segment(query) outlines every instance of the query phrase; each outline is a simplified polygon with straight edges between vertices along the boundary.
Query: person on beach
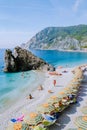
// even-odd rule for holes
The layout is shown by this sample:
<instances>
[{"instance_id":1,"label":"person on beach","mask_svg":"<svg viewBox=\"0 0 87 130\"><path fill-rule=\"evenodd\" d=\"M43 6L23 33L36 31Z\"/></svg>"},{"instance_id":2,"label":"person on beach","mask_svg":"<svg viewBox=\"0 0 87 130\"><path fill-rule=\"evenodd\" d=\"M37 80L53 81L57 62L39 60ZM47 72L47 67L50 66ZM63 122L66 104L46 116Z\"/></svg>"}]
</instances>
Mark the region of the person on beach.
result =
<instances>
[{"instance_id":1,"label":"person on beach","mask_svg":"<svg viewBox=\"0 0 87 130\"><path fill-rule=\"evenodd\" d=\"M53 93L53 91L52 90L48 90L48 93Z\"/></svg>"},{"instance_id":2,"label":"person on beach","mask_svg":"<svg viewBox=\"0 0 87 130\"><path fill-rule=\"evenodd\" d=\"M38 90L43 90L43 88L41 84L38 88Z\"/></svg>"},{"instance_id":3,"label":"person on beach","mask_svg":"<svg viewBox=\"0 0 87 130\"><path fill-rule=\"evenodd\" d=\"M56 80L53 80L53 84L55 87L56 83Z\"/></svg>"},{"instance_id":4,"label":"person on beach","mask_svg":"<svg viewBox=\"0 0 87 130\"><path fill-rule=\"evenodd\" d=\"M26 98L28 99L32 99L33 98L31 94L28 94L30 95Z\"/></svg>"}]
</instances>

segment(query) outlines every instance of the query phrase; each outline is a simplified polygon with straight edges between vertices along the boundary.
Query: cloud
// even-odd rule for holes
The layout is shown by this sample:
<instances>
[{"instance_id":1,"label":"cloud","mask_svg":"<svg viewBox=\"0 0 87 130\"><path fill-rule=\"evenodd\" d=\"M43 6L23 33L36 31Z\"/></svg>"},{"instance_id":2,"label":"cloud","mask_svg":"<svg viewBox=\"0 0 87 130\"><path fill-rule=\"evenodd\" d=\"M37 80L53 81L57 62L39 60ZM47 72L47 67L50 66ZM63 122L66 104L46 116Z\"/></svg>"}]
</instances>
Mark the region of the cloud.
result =
<instances>
[{"instance_id":1,"label":"cloud","mask_svg":"<svg viewBox=\"0 0 87 130\"><path fill-rule=\"evenodd\" d=\"M75 0L75 2L73 6L73 9L75 12L79 10L78 9L80 5L83 1L84 0Z\"/></svg>"}]
</instances>

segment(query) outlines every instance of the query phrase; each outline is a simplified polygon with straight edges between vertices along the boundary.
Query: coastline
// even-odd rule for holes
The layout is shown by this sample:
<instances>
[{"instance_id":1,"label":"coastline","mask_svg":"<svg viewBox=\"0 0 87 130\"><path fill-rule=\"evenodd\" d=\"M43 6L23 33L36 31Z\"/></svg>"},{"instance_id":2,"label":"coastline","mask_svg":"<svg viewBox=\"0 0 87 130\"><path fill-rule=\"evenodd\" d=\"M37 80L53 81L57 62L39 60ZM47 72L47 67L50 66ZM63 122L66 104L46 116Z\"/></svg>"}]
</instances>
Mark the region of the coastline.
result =
<instances>
[{"instance_id":1,"label":"coastline","mask_svg":"<svg viewBox=\"0 0 87 130\"><path fill-rule=\"evenodd\" d=\"M87 51L79 50L57 50L59 51L63 52L61 51L68 52L76 52L87 53Z\"/></svg>"},{"instance_id":2,"label":"coastline","mask_svg":"<svg viewBox=\"0 0 87 130\"><path fill-rule=\"evenodd\" d=\"M63 74L61 75L50 75L48 71L44 71L45 77L44 82L42 82L43 90L38 90L37 88L32 91L31 94L33 97L33 99L27 99L27 97L23 97L18 103L12 106L9 110L4 113L3 112L0 116L0 129L2 130L6 130L8 125L9 125L11 119L13 118L17 118L24 114L24 116L32 112L36 112L37 110L37 106L42 105L40 104L46 103L47 99L53 95L55 95L59 93L59 92L64 90L64 89L72 79L73 79L74 75L72 72L72 70L76 68L77 66L73 68L56 68L56 72L59 73ZM82 114L80 110L84 105L86 105L87 96L81 96L80 94L82 91L81 89L79 93L80 97L79 99L78 97L78 102L77 104L73 104L68 108L62 112L60 117L59 117L57 122L60 123L60 126L52 125L54 126L50 127L50 130L59 130L57 129L63 130L67 130L73 126L73 128L76 128L76 126L74 122L74 118L77 116L80 116ZM87 78L87 72L84 72L84 79L82 80L86 80ZM82 85L83 86L82 89L85 89L85 87L87 84L83 82ZM55 79L56 81L56 86L53 85L53 80ZM48 90L50 90L54 93L48 93ZM84 99L82 100L80 102L80 99ZM87 93L86 90L85 93ZM65 71L67 72L64 72Z\"/></svg>"},{"instance_id":3,"label":"coastline","mask_svg":"<svg viewBox=\"0 0 87 130\"><path fill-rule=\"evenodd\" d=\"M5 93L1 95L0 104L0 109L1 107L0 111L0 115L3 111L3 114L6 110L10 109L8 108L10 107L17 103L17 101L19 101L25 97L29 95L29 93L30 93L36 89L38 85L42 83L44 81L45 77L44 73L40 71L35 71L31 70L33 71L22 72L24 73L20 72L22 73L14 73L16 74L14 77L14 74L11 74L9 77L9 74L7 75L9 78L8 81L10 82L6 82L7 84L8 91L11 87L13 88L11 92L10 90L7 94L5 91ZM11 78L13 81L10 81ZM42 77L39 76L42 75ZM11 83L11 84L8 83L12 82Z\"/></svg>"},{"instance_id":4,"label":"coastline","mask_svg":"<svg viewBox=\"0 0 87 130\"><path fill-rule=\"evenodd\" d=\"M46 50L52 51L50 50L54 51L53 50L55 51L66 52L78 52L87 53L87 51L81 50L69 50L57 49L30 49L29 51L33 52L30 50L37 50L41 51L39 50L46 51L44 50L48 51Z\"/></svg>"},{"instance_id":5,"label":"coastline","mask_svg":"<svg viewBox=\"0 0 87 130\"><path fill-rule=\"evenodd\" d=\"M37 76L36 78L38 78L34 80L33 86L31 85L28 89L28 86L26 90L23 89L21 95L21 97L18 97L15 102L14 102L10 104L8 104L9 108L6 107L1 113L0 111L0 122L1 120L0 125L0 130L6 130L7 125L7 121L8 123L13 116L14 118L19 116L20 114L21 116L21 111L24 107L25 106L27 105L28 101L27 98L27 97L29 94L30 93L34 94L38 86L39 85L44 82L45 76L43 72L41 71L36 71L34 72L38 75ZM34 103L35 100L37 99L33 100ZM32 101L29 102L30 104ZM14 98L13 95L12 98ZM26 87L26 82L25 85ZM4 123L3 121L4 119Z\"/></svg>"},{"instance_id":6,"label":"coastline","mask_svg":"<svg viewBox=\"0 0 87 130\"><path fill-rule=\"evenodd\" d=\"M66 87L66 86L72 78L73 74L70 72L74 69L72 68L67 68L68 73L61 73L63 72L62 71L67 69L65 68L64 68L62 69L57 69L57 73L58 72L63 74L61 75L63 76L51 76L47 73L49 72L44 72L45 74L45 79L43 83L42 82L43 90L41 91L37 90L39 89L34 89L31 93L33 97L33 99L32 100L26 99L28 97L24 96L26 97L23 96L20 101L19 100L16 104L12 104L14 105L8 110L1 114L0 115L0 129L6 130L7 127L9 123L12 118L16 118L22 115L23 114L24 114L36 111L37 105L39 105L46 102L47 99L51 96L56 94L60 91L65 87ZM55 78L57 82L56 87L53 86L53 81ZM54 92L52 93L48 93L48 90L52 90ZM4 123L3 121L4 119ZM63 81L65 82L62 82Z\"/></svg>"}]
</instances>

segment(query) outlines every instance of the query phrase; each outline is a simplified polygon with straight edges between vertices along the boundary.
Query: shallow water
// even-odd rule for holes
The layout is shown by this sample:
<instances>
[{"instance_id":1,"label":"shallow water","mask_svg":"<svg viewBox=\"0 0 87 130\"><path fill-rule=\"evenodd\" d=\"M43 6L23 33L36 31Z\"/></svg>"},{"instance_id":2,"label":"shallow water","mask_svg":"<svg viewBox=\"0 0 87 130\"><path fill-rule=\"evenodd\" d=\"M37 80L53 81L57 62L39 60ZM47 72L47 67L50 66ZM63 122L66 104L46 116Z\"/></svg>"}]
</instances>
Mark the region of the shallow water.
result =
<instances>
[{"instance_id":1,"label":"shallow water","mask_svg":"<svg viewBox=\"0 0 87 130\"><path fill-rule=\"evenodd\" d=\"M26 96L30 93L30 91L39 85L43 81L43 77L42 79L40 75L39 77L39 73L37 77L37 75L38 74L32 71L27 71L29 72L19 73L3 74L3 76L0 76L0 80L1 78L0 82L1 86L0 84L0 111L4 109L2 108L6 108L11 106L9 105L14 103L12 102L16 102L15 101L20 99L21 97Z\"/></svg>"},{"instance_id":2,"label":"shallow water","mask_svg":"<svg viewBox=\"0 0 87 130\"><path fill-rule=\"evenodd\" d=\"M9 108L12 104L19 100L20 100L20 98L27 96L30 92L40 84L43 82L44 76L43 74L42 77L38 74L42 74L41 72L29 71L24 72L12 73L4 73L3 70L4 63L3 58L4 54L4 50L0 50L0 113L2 113L5 109Z\"/></svg>"},{"instance_id":3,"label":"shallow water","mask_svg":"<svg viewBox=\"0 0 87 130\"><path fill-rule=\"evenodd\" d=\"M15 73L5 73L3 72L4 62L4 50L0 50L0 113L2 112L9 107L19 99L22 97L25 97L30 91L34 89L40 84L44 81L44 76L40 76L38 72L36 73L35 71L31 71ZM31 50L35 55L43 59L47 62L55 66L61 65L65 67L67 64L69 68L70 67L71 67L82 64L87 63L87 53L71 52L66 52L54 51L48 50L50 51L43 50L45 51L39 50Z\"/></svg>"}]
</instances>

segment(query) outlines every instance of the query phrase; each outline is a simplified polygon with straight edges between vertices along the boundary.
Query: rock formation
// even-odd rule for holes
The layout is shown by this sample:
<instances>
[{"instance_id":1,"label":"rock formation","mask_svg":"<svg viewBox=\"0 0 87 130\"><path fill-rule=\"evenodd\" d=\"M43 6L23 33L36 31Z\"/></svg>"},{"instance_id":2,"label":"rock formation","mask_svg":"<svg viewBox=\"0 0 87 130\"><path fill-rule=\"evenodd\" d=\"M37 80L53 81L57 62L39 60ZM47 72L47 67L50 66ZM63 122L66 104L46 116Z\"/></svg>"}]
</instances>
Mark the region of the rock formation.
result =
<instances>
[{"instance_id":1,"label":"rock formation","mask_svg":"<svg viewBox=\"0 0 87 130\"><path fill-rule=\"evenodd\" d=\"M21 47L16 47L14 50L13 54L12 51L8 49L8 50L5 51L5 66L4 71L7 72L16 72L23 71L32 70L43 69L50 70L52 71L56 69L41 59L33 55L32 53L25 49L19 48Z\"/></svg>"}]
</instances>

